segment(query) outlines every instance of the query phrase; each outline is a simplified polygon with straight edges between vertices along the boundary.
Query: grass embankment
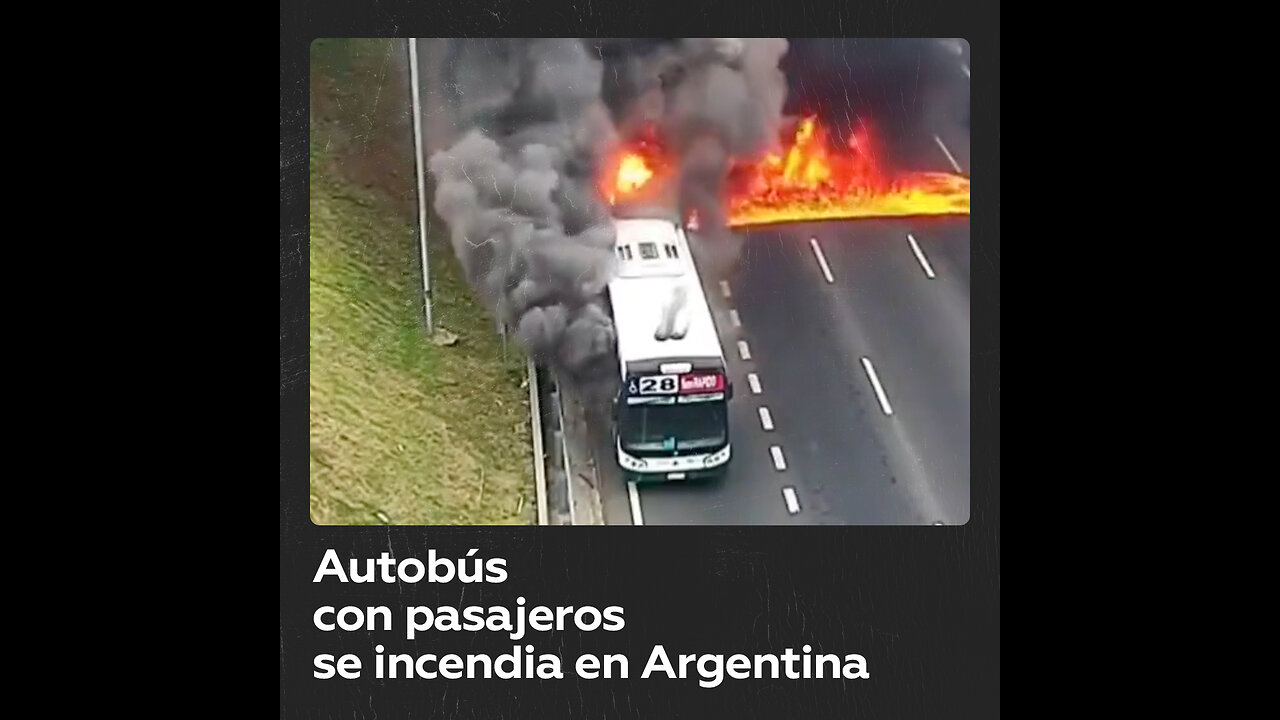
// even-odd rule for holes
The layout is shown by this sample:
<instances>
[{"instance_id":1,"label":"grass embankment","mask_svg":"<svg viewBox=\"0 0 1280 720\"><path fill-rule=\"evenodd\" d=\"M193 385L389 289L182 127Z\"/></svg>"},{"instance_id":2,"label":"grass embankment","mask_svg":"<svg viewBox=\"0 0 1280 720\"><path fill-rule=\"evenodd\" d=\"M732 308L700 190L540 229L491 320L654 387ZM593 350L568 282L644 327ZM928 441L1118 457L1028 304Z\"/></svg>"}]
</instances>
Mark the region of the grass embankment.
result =
<instances>
[{"instance_id":1,"label":"grass embankment","mask_svg":"<svg viewBox=\"0 0 1280 720\"><path fill-rule=\"evenodd\" d=\"M505 356L492 319L472 298L439 220L432 217L429 247L435 325L458 339L451 347L435 343L423 325L412 137L403 40L317 40L311 49L310 235L310 511L316 524L530 524L536 516L524 357L512 341Z\"/></svg>"}]
</instances>

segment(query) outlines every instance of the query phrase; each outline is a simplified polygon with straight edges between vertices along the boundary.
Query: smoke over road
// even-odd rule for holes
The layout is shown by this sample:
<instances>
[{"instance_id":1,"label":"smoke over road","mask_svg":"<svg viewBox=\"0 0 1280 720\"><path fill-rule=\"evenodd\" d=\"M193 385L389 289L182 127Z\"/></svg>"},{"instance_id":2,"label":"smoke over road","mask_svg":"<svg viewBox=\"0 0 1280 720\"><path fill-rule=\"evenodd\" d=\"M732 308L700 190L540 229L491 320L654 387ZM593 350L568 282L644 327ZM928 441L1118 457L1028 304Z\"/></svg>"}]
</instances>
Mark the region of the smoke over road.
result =
<instances>
[{"instance_id":1,"label":"smoke over road","mask_svg":"<svg viewBox=\"0 0 1280 720\"><path fill-rule=\"evenodd\" d=\"M648 124L656 125L680 159L680 179L673 214L697 208L704 231L723 227L719 203L729 157L754 157L775 145L788 86L778 64L789 47L785 39L587 39L428 40L426 56L443 64L427 71L428 129L436 131L428 167L436 182L435 211L449 225L452 243L472 287L535 357L568 373L572 379L586 383L611 377L615 339L602 294L614 268L613 233L609 211L595 188L600 163L624 136Z\"/></svg>"}]
</instances>

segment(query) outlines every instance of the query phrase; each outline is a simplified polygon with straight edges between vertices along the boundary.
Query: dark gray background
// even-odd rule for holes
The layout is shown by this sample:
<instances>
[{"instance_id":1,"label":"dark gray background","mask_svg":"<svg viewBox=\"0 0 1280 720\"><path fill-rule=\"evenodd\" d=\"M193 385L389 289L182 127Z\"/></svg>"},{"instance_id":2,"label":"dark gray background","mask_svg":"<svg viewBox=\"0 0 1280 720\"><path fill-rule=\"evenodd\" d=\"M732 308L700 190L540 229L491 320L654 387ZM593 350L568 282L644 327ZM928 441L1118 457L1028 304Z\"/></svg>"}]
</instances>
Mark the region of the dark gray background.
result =
<instances>
[{"instance_id":1,"label":"dark gray background","mask_svg":"<svg viewBox=\"0 0 1280 720\"><path fill-rule=\"evenodd\" d=\"M367 717L643 717L647 718L768 717L993 718L999 715L999 394L999 128L997 4L902 2L828 5L810 0L801 3L708 5L586 4L551 10L542 4L383 2L355 17L353 7L332 2L285 3L282 10L281 85L281 516L281 717ZM968 38L983 69L971 84L983 189L973 213L972 252L985 260L972 267L973 343L972 518L964 527L672 528L317 528L307 514L307 107L308 42L315 37L365 36L568 35L633 36L651 34L707 35L712 27L720 35L890 35ZM552 635L532 642L570 659L583 649L630 653L635 672L631 681L405 681L381 685L374 681L313 681L311 659L318 652L366 654L376 639L349 635L342 643L311 628L311 612L320 604L512 604L519 594L538 604L621 604L628 610L625 632ZM655 642L674 652L777 652L809 642L826 651L863 653L870 661L871 681L732 681L714 690L700 689L694 681L637 680L639 667ZM425 555L428 548L460 556L474 546L482 556L507 558L512 577L501 586L312 586L310 579L328 546L346 557ZM461 634L433 647L435 651L509 651L505 637ZM387 638L405 652L427 652Z\"/></svg>"}]
</instances>

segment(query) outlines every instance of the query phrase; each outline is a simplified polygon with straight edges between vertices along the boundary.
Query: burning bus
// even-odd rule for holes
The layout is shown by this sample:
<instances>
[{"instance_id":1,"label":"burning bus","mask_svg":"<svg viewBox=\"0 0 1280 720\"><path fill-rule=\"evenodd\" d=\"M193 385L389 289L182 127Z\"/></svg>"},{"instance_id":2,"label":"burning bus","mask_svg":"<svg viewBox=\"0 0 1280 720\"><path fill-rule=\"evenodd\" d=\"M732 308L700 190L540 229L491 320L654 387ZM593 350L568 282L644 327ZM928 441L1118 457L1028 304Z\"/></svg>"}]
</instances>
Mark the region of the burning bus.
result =
<instances>
[{"instance_id":1,"label":"burning bus","mask_svg":"<svg viewBox=\"0 0 1280 720\"><path fill-rule=\"evenodd\" d=\"M616 332L621 385L613 407L613 437L619 465L628 481L670 481L723 476L732 457L727 407L733 393L720 340L685 233L678 224L667 219L615 219L618 272L606 289Z\"/></svg>"}]
</instances>

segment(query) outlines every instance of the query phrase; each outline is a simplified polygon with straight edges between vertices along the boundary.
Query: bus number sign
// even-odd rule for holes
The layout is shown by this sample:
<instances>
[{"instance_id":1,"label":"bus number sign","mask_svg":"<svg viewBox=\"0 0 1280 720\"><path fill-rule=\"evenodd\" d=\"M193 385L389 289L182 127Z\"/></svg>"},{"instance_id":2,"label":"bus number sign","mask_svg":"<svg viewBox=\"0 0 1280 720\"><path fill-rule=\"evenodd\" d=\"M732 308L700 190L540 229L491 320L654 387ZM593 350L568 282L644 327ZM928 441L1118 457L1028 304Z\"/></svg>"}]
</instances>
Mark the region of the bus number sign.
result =
<instances>
[{"instance_id":1,"label":"bus number sign","mask_svg":"<svg viewBox=\"0 0 1280 720\"><path fill-rule=\"evenodd\" d=\"M638 389L633 379L631 386L632 392L642 395L672 395L677 394L679 385L677 375L653 375L638 378Z\"/></svg>"}]
</instances>

